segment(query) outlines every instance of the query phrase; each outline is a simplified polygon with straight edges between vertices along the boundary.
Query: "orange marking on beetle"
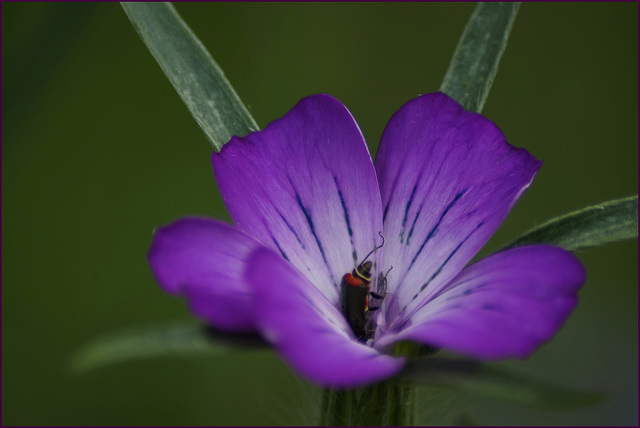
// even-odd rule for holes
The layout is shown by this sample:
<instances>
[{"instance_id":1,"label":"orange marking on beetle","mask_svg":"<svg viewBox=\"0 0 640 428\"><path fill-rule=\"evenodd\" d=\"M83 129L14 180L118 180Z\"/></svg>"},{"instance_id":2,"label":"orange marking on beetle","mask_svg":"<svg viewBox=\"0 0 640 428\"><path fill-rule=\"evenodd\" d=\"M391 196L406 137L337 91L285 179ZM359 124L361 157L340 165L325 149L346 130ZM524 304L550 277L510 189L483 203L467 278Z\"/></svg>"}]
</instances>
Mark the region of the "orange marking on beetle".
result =
<instances>
[{"instance_id":1,"label":"orange marking on beetle","mask_svg":"<svg viewBox=\"0 0 640 428\"><path fill-rule=\"evenodd\" d=\"M347 273L344 277L345 282L351 286L356 287L360 287L364 285L365 285L364 281L356 277L354 277L351 273Z\"/></svg>"}]
</instances>

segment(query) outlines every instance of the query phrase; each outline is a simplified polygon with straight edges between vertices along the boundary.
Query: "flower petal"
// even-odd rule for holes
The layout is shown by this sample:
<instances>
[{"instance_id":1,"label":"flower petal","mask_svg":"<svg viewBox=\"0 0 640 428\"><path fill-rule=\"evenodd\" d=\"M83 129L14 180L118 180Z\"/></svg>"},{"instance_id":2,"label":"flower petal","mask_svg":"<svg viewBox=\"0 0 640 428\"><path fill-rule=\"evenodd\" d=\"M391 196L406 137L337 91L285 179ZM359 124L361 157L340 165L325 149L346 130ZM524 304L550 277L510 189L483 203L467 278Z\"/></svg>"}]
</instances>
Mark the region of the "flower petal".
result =
<instances>
[{"instance_id":1,"label":"flower petal","mask_svg":"<svg viewBox=\"0 0 640 428\"><path fill-rule=\"evenodd\" d=\"M405 314L420 306L435 294L468 263L499 226L515 202L532 181L541 164L525 150L510 146L501 131L491 122L479 114L465 111L456 101L441 93L422 95L406 104L391 118L384 132L376 161L376 169L381 190L383 208L384 232L387 239L382 264L383 268L394 267L390 274L388 288L394 294L388 298L386 316L390 324L397 315L396 324L406 319Z\"/></svg>"},{"instance_id":2,"label":"flower petal","mask_svg":"<svg viewBox=\"0 0 640 428\"><path fill-rule=\"evenodd\" d=\"M364 385L392 376L402 368L404 360L386 355L357 341L343 316L327 298L302 275L279 255L264 247L253 252L249 260L246 275L255 293L255 319L265 339L271 342L283 359L302 375L312 381L325 387L346 388Z\"/></svg>"},{"instance_id":3,"label":"flower petal","mask_svg":"<svg viewBox=\"0 0 640 428\"><path fill-rule=\"evenodd\" d=\"M156 280L161 287L169 293L186 297L193 313L220 329L236 331L251 331L255 330L250 307L251 303L247 286L243 278L247 257L251 251L262 246L257 241L232 226L215 220L203 218L184 218L155 231L151 247L148 253L148 260Z\"/></svg>"},{"instance_id":4,"label":"flower petal","mask_svg":"<svg viewBox=\"0 0 640 428\"><path fill-rule=\"evenodd\" d=\"M543 245L516 248L492 255L466 268L436 297L414 313L398 334L388 334L376 342L376 346L384 347L400 340L411 340L444 348L482 359L499 359L512 357L525 358L541 345L551 339L562 326L578 302L577 291L585 282L586 274L582 265L571 253L558 247Z\"/></svg>"},{"instance_id":5,"label":"flower petal","mask_svg":"<svg viewBox=\"0 0 640 428\"><path fill-rule=\"evenodd\" d=\"M237 226L280 254L302 272L337 306L339 296L339 287L342 276L353 269L360 259L381 241L377 234L382 231L381 204L374 168L364 139L354 119L344 105L328 95L315 95L303 99L282 118L273 122L265 129L242 138L235 137L211 158L219 187L226 205Z\"/></svg>"}]
</instances>

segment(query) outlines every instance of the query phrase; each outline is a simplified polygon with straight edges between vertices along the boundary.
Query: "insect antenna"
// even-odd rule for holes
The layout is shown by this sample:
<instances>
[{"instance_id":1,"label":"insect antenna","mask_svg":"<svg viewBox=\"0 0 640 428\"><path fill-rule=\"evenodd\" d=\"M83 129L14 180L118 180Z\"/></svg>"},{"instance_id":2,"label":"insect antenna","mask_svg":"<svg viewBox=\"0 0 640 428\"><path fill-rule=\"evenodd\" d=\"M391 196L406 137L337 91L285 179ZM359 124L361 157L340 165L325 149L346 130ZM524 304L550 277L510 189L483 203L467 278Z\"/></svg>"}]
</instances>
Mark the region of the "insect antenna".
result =
<instances>
[{"instance_id":1,"label":"insect antenna","mask_svg":"<svg viewBox=\"0 0 640 428\"><path fill-rule=\"evenodd\" d=\"M393 269L393 266L391 266L387 271L384 276L385 280L391 270Z\"/></svg>"},{"instance_id":2,"label":"insect antenna","mask_svg":"<svg viewBox=\"0 0 640 428\"><path fill-rule=\"evenodd\" d=\"M384 236L380 231L379 234L382 238L382 240L383 240L381 245L376 247L367 254L364 258L360 264L362 265L375 251L383 247L385 243L385 238Z\"/></svg>"}]
</instances>

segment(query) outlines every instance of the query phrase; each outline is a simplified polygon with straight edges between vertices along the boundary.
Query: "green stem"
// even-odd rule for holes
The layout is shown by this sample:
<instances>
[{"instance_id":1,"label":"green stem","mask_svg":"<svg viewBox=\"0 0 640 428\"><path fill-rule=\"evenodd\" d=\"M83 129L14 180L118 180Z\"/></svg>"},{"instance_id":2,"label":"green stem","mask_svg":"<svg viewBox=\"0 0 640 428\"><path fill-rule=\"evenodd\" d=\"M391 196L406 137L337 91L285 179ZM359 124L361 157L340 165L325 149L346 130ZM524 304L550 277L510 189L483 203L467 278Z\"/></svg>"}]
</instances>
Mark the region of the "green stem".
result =
<instances>
[{"instance_id":1,"label":"green stem","mask_svg":"<svg viewBox=\"0 0 640 428\"><path fill-rule=\"evenodd\" d=\"M319 425L322 426L329 426L328 420L330 405L330 390L324 390L322 394L321 407L320 406Z\"/></svg>"},{"instance_id":2,"label":"green stem","mask_svg":"<svg viewBox=\"0 0 640 428\"><path fill-rule=\"evenodd\" d=\"M390 398L388 393L389 391L385 384L381 384L373 387L375 390L375 399L371 401L374 408L372 414L375 420L371 422L371 425L375 425L376 423L381 424L381 423L377 421L384 421L388 419L389 411L389 407L387 404Z\"/></svg>"},{"instance_id":3,"label":"green stem","mask_svg":"<svg viewBox=\"0 0 640 428\"><path fill-rule=\"evenodd\" d=\"M340 426L349 425L349 409L351 402L351 392L332 389L326 389L323 393L320 421L320 425L327 426Z\"/></svg>"},{"instance_id":4,"label":"green stem","mask_svg":"<svg viewBox=\"0 0 640 428\"><path fill-rule=\"evenodd\" d=\"M400 426L408 426L414 424L415 394L415 389L409 385L404 383L396 382L394 384L395 394L393 395L397 398L394 405L391 409L391 414L389 418L389 425Z\"/></svg>"},{"instance_id":5,"label":"green stem","mask_svg":"<svg viewBox=\"0 0 640 428\"><path fill-rule=\"evenodd\" d=\"M320 420L320 425L345 426L405 426L414 424L414 401L415 395L414 386L396 381L387 381L359 389L346 391L328 389L323 392Z\"/></svg>"},{"instance_id":6,"label":"green stem","mask_svg":"<svg viewBox=\"0 0 640 428\"><path fill-rule=\"evenodd\" d=\"M342 390L326 389L323 393L320 420L320 425L379 426L405 426L414 424L415 396L415 387L411 384L396 380L389 380L359 389L353 390ZM434 352L433 348L425 347L416 343L403 341L397 344L394 350L394 355L412 359L422 355L427 355Z\"/></svg>"}]
</instances>

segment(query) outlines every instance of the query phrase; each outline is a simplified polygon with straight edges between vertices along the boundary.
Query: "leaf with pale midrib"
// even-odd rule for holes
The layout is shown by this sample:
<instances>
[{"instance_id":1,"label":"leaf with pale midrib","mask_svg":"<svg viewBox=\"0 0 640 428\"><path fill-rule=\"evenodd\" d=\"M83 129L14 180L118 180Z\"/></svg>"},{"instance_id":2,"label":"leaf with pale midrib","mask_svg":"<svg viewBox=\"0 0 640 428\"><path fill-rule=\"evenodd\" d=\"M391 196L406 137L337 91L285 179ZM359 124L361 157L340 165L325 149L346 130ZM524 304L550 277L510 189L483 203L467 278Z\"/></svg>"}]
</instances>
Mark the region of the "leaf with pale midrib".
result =
<instances>
[{"instance_id":1,"label":"leaf with pale midrib","mask_svg":"<svg viewBox=\"0 0 640 428\"><path fill-rule=\"evenodd\" d=\"M596 403L604 398L602 393L587 392L556 385L516 371L495 365L484 364L476 361L426 357L410 361L400 375L400 379L417 384L443 386L533 407L549 409L562 409L586 406Z\"/></svg>"},{"instance_id":2,"label":"leaf with pale midrib","mask_svg":"<svg viewBox=\"0 0 640 428\"><path fill-rule=\"evenodd\" d=\"M233 135L244 136L259 129L254 120L218 66L204 46L181 18L170 3L138 2L123 2L122 5L133 25L148 48L153 55L187 107L214 147L218 151Z\"/></svg>"},{"instance_id":3,"label":"leaf with pale midrib","mask_svg":"<svg viewBox=\"0 0 640 428\"><path fill-rule=\"evenodd\" d=\"M230 333L221 331L214 328L191 322L165 325L134 329L99 338L87 344L73 355L70 362L71 369L78 372L86 371L107 365L139 359L163 356L180 356L211 355L222 354L243 349L260 349L268 347L258 334L250 333Z\"/></svg>"},{"instance_id":4,"label":"leaf with pale midrib","mask_svg":"<svg viewBox=\"0 0 640 428\"><path fill-rule=\"evenodd\" d=\"M506 47L507 41L520 4L516 2L492 2L486 3L480 2L476 7L466 26L444 78L440 90L455 99L468 111L481 112L498 69L500 59Z\"/></svg>"},{"instance_id":5,"label":"leaf with pale midrib","mask_svg":"<svg viewBox=\"0 0 640 428\"><path fill-rule=\"evenodd\" d=\"M526 233L504 248L506 249L525 245L545 243L559 246L571 251L579 250L590 247L599 246L623 240L637 238L638 234L638 197L636 196L610 201L585 208L550 220Z\"/></svg>"}]
</instances>

